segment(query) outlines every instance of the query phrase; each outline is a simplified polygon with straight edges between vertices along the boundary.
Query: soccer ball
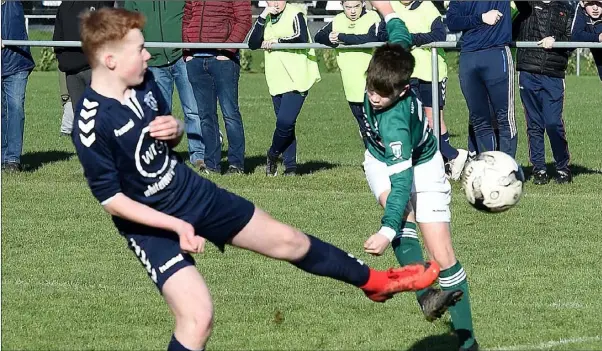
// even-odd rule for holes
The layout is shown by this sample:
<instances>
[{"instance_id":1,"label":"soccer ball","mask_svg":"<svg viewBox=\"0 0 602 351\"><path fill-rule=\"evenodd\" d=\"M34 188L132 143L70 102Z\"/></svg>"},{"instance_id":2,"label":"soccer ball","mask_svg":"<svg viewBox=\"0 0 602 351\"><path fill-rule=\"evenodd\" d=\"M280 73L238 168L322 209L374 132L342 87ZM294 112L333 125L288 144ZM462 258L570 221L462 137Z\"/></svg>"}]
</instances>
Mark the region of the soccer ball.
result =
<instances>
[{"instance_id":1,"label":"soccer ball","mask_svg":"<svg viewBox=\"0 0 602 351\"><path fill-rule=\"evenodd\" d=\"M468 202L474 207L479 210L487 212L502 212L507 210L517 204L521 197L525 180L521 167L517 163L511 156L499 151L491 151L481 153L473 160L468 163L463 172L463 188Z\"/></svg>"}]
</instances>

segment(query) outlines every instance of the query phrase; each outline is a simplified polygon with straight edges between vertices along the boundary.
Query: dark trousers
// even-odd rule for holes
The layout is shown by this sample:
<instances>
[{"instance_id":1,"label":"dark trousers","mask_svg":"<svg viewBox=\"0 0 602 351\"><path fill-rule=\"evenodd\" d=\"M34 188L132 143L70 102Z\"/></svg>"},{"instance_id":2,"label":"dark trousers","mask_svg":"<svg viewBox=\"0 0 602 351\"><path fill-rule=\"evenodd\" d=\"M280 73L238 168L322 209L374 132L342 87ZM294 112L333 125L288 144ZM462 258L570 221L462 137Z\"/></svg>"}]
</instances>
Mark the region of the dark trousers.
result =
<instances>
[{"instance_id":1,"label":"dark trousers","mask_svg":"<svg viewBox=\"0 0 602 351\"><path fill-rule=\"evenodd\" d=\"M76 108L87 86L89 86L91 82L91 68L86 70L82 71L75 74L66 73L66 83L68 92L71 100L74 113L76 113Z\"/></svg>"},{"instance_id":2,"label":"dark trousers","mask_svg":"<svg viewBox=\"0 0 602 351\"><path fill-rule=\"evenodd\" d=\"M364 103L354 102L348 102L351 111L357 122L359 127L360 135L362 139L366 137L368 133L368 129L365 115L364 114Z\"/></svg>"},{"instance_id":3,"label":"dark trousers","mask_svg":"<svg viewBox=\"0 0 602 351\"><path fill-rule=\"evenodd\" d=\"M219 60L214 57L199 57L191 60L186 63L188 77L197 105L201 126L201 133L205 147L205 153L204 158L207 168L217 171L221 170L221 148L217 108L218 100L223 116L228 143L228 164L244 170L245 138L243 123L239 108L239 91L240 63L235 60Z\"/></svg>"},{"instance_id":4,"label":"dark trousers","mask_svg":"<svg viewBox=\"0 0 602 351\"><path fill-rule=\"evenodd\" d=\"M499 129L499 150L515 158L517 146L517 134L514 110L514 65L510 50L506 47L488 49L475 52L463 52L460 56L459 76L462 91L468 106L470 123L474 129L477 143L475 151L480 152L496 150L496 139L494 131L494 119ZM493 119L491 114L493 109Z\"/></svg>"},{"instance_id":5,"label":"dark trousers","mask_svg":"<svg viewBox=\"0 0 602 351\"><path fill-rule=\"evenodd\" d=\"M297 165L296 159L297 149L297 144L295 130L296 122L308 92L302 93L294 91L272 96L274 110L276 117L276 127L273 136L272 144L269 151L270 155L277 157L282 154L285 169L294 169Z\"/></svg>"},{"instance_id":6,"label":"dark trousers","mask_svg":"<svg viewBox=\"0 0 602 351\"><path fill-rule=\"evenodd\" d=\"M570 158L562 115L563 115L564 94L565 88L563 79L525 72L519 72L520 95L525 111L528 139L530 160L535 171L546 170L544 133L547 133L558 171L567 171Z\"/></svg>"}]
</instances>

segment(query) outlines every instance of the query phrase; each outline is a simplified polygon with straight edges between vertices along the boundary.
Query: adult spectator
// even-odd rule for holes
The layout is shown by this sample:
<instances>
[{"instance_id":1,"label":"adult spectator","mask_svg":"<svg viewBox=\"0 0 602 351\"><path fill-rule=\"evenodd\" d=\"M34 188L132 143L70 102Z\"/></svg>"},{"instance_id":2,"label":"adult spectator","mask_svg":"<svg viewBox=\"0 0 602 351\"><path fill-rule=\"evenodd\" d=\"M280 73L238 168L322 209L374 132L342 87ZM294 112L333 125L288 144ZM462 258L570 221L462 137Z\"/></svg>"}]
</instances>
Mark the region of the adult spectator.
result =
<instances>
[{"instance_id":1,"label":"adult spectator","mask_svg":"<svg viewBox=\"0 0 602 351\"><path fill-rule=\"evenodd\" d=\"M573 180L568 166L570 158L563 120L562 118L565 88L564 78L571 50L551 48L555 41L570 41L572 22L571 10L567 2L555 1L517 1L516 4L520 13L517 19L518 25L518 41L536 41L544 48L538 49L531 49L519 48L517 52L517 69L519 73L520 94L526 115L530 162L533 166L533 183L539 185L549 183L549 177L546 169L544 133L548 135L556 165L556 183L567 183Z\"/></svg>"},{"instance_id":2,"label":"adult spectator","mask_svg":"<svg viewBox=\"0 0 602 351\"><path fill-rule=\"evenodd\" d=\"M190 162L198 168L205 168L204 160L205 150L196 100L189 81L182 48L147 48L152 57L148 62L149 67L170 109L172 105L174 82L177 89L184 115ZM124 8L142 13L146 18L146 23L143 32L146 42L182 42L182 23L185 1L125 1Z\"/></svg>"},{"instance_id":3,"label":"adult spectator","mask_svg":"<svg viewBox=\"0 0 602 351\"><path fill-rule=\"evenodd\" d=\"M221 148L219 126L217 116L217 99L219 101L225 124L228 146L228 166L227 174L239 174L244 172L245 137L242 118L239 110L238 95L238 88L240 72L240 62L239 51L235 49L226 49L220 50L211 49L207 50L193 50L188 53L193 58L187 58L188 77L196 99L200 117L202 133L205 146L205 165L201 170L207 173L221 173ZM183 42L200 43L242 43L251 28L252 22L251 1L186 1L183 20Z\"/></svg>"},{"instance_id":4,"label":"adult spectator","mask_svg":"<svg viewBox=\"0 0 602 351\"><path fill-rule=\"evenodd\" d=\"M580 42L602 42L602 1L583 1L577 6L572 31L572 40ZM602 49L591 48L590 50L594 59L601 81L602 79Z\"/></svg>"},{"instance_id":5,"label":"adult spectator","mask_svg":"<svg viewBox=\"0 0 602 351\"><path fill-rule=\"evenodd\" d=\"M515 158L517 143L517 132L514 113L514 67L512 55L508 46L512 38L511 6L509 1L451 1L447 14L447 24L450 31L462 33L462 39L459 69L460 85L468 107L470 124L474 130L477 143L475 152L480 152L496 150L496 141L491 113L492 110L499 129L499 150Z\"/></svg>"},{"instance_id":6,"label":"adult spectator","mask_svg":"<svg viewBox=\"0 0 602 351\"><path fill-rule=\"evenodd\" d=\"M24 107L26 87L29 76L35 65L28 46L15 46L5 47L2 43L2 74L1 125L1 154L2 171L20 171L25 116ZM1 11L1 36L2 40L28 40L26 29L22 1L10 1L2 0Z\"/></svg>"},{"instance_id":7,"label":"adult spectator","mask_svg":"<svg viewBox=\"0 0 602 351\"><path fill-rule=\"evenodd\" d=\"M57 58L59 70L65 73L67 89L71 100L73 111L75 114L76 107L86 87L90 84L91 78L91 72L90 67L84 54L80 47L55 47L55 53ZM58 9L56 17L53 37L53 41L80 41L79 26L79 15L85 11L93 11L102 7L114 7L114 1L62 1ZM64 134L71 134L73 127L73 115L67 115L63 120L60 131Z\"/></svg>"},{"instance_id":8,"label":"adult spectator","mask_svg":"<svg viewBox=\"0 0 602 351\"><path fill-rule=\"evenodd\" d=\"M72 102L69 95L66 82L66 77L65 73L59 70L59 87L61 102L61 104L63 111L60 130L62 136L70 135L72 128L72 123L74 119Z\"/></svg>"}]
</instances>

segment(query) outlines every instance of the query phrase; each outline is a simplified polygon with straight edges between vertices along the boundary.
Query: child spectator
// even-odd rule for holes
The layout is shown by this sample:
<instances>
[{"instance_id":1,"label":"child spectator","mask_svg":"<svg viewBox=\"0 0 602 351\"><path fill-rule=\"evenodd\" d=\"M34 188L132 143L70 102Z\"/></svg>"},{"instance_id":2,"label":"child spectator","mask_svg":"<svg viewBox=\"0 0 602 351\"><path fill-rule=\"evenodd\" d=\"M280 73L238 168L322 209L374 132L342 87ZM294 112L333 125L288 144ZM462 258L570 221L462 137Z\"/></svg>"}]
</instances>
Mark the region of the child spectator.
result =
<instances>
[{"instance_id":1,"label":"child spectator","mask_svg":"<svg viewBox=\"0 0 602 351\"><path fill-rule=\"evenodd\" d=\"M602 42L602 1L581 1L577 7L572 30L572 40L580 42ZM591 52L597 67L600 79L602 80L602 49L590 49Z\"/></svg>"}]
</instances>

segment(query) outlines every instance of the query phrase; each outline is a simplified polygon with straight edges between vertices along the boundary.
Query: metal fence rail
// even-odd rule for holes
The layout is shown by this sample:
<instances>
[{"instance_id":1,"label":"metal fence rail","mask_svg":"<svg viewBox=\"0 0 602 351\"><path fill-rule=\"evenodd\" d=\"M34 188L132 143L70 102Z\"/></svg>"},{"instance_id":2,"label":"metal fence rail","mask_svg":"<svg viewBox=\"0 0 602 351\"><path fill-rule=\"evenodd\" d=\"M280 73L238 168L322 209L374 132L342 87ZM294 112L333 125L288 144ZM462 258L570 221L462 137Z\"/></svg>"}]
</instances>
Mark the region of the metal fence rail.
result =
<instances>
[{"instance_id":1,"label":"metal fence rail","mask_svg":"<svg viewBox=\"0 0 602 351\"><path fill-rule=\"evenodd\" d=\"M248 45L244 43L195 43L161 42L146 42L145 46L151 48L173 48L196 49L249 49ZM17 40L4 40L2 45L9 46L59 47L81 47L81 41L39 41ZM432 57L432 82L438 82L438 48L455 49L460 49L459 42L436 42L422 46L422 47L431 49ZM440 124L439 95L438 84L432 84L433 108L433 126L434 134L439 142L440 137ZM553 48L577 49L582 48L602 48L602 43L596 42L554 42ZM334 49L325 45L314 43L300 43L298 44L274 44L271 50L286 49ZM370 48L379 47L385 43L380 42L357 45L341 45L336 49L357 48ZM515 48L541 48L536 42L513 42L509 46Z\"/></svg>"}]
</instances>

